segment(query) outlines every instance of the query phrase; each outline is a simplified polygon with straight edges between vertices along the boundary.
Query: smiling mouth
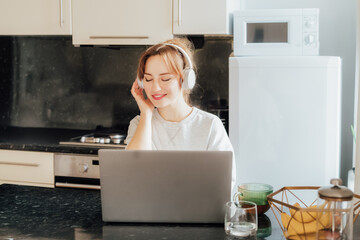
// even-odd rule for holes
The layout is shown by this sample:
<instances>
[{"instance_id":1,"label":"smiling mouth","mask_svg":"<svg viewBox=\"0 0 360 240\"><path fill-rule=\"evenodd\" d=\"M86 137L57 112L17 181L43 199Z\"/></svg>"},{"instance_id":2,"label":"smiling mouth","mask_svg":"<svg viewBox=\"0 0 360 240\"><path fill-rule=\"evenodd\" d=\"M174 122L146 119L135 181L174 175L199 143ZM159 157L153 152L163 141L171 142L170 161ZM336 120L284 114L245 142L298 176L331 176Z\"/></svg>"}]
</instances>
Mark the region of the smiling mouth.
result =
<instances>
[{"instance_id":1,"label":"smiling mouth","mask_svg":"<svg viewBox=\"0 0 360 240\"><path fill-rule=\"evenodd\" d=\"M156 94L151 96L154 98L152 99L156 100L160 100L168 94Z\"/></svg>"}]
</instances>

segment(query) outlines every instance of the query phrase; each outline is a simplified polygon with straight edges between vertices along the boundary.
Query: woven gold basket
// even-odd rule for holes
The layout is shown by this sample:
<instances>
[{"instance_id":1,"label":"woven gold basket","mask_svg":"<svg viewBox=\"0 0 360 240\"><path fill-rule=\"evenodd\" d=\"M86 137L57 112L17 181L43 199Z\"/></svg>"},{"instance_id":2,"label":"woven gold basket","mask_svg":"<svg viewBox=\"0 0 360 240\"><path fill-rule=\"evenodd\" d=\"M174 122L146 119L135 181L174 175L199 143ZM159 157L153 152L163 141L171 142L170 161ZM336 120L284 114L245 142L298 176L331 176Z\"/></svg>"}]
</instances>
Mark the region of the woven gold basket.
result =
<instances>
[{"instance_id":1,"label":"woven gold basket","mask_svg":"<svg viewBox=\"0 0 360 240\"><path fill-rule=\"evenodd\" d=\"M297 216L302 219L315 213L321 211L316 208L317 198L317 190L321 187L311 186L298 186L294 187L284 187L273 193L268 195L267 198L273 213L284 235L288 239L298 239L305 240L316 239L316 220L309 223L299 222L294 220L294 213L299 215ZM353 220L355 222L360 212L360 195L354 194L354 198L353 202L354 208L354 215ZM297 226L290 226L291 221L297 224Z\"/></svg>"}]
</instances>

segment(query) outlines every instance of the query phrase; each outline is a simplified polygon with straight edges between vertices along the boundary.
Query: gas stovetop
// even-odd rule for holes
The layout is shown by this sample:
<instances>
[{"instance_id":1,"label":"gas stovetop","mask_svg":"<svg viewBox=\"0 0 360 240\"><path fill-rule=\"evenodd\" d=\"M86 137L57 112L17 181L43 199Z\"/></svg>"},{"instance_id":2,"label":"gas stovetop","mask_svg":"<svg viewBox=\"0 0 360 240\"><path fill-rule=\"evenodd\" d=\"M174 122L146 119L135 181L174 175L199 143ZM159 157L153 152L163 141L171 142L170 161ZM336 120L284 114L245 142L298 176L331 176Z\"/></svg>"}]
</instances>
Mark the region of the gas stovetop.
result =
<instances>
[{"instance_id":1,"label":"gas stovetop","mask_svg":"<svg viewBox=\"0 0 360 240\"><path fill-rule=\"evenodd\" d=\"M72 145L81 146L100 147L111 147L120 148L124 148L127 146L123 143L127 135L116 133L92 133L72 138L68 141L61 141L60 144L63 145Z\"/></svg>"}]
</instances>

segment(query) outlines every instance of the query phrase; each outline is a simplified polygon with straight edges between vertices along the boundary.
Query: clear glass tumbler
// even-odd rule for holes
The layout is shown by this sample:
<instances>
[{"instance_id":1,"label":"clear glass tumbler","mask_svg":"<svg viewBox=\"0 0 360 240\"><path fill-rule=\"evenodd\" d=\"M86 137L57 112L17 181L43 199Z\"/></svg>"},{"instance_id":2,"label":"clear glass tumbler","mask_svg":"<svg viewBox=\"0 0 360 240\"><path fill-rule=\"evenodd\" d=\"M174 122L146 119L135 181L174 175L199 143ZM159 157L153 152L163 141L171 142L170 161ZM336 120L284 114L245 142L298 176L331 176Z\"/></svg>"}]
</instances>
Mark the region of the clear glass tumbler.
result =
<instances>
[{"instance_id":1,"label":"clear glass tumbler","mask_svg":"<svg viewBox=\"0 0 360 240\"><path fill-rule=\"evenodd\" d=\"M231 201L226 203L225 208L225 230L226 234L239 238L243 237L256 236L257 226L258 228L258 223L257 208L255 203L247 201Z\"/></svg>"}]
</instances>

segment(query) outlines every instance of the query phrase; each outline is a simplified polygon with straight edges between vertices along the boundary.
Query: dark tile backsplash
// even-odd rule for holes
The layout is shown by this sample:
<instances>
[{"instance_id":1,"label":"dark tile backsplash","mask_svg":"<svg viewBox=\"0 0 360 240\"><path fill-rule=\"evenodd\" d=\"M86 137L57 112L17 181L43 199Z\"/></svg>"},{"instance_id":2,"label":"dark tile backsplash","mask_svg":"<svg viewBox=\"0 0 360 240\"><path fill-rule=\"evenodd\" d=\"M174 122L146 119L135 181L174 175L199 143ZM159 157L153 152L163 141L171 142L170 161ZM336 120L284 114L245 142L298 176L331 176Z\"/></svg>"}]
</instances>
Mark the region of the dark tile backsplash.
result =
<instances>
[{"instance_id":1,"label":"dark tile backsplash","mask_svg":"<svg viewBox=\"0 0 360 240\"><path fill-rule=\"evenodd\" d=\"M70 37L0 37L0 125L4 127L10 126L19 127L52 128L85 129L93 129L99 126L122 129L127 128L129 122L139 111L135 102L130 93L130 88L135 77L139 56L145 50L147 46L120 46L111 48L101 47L73 47ZM232 50L232 38L205 38L203 48L195 50L195 63L197 67L197 85L194 89L191 97L193 105L205 110L216 113L227 119L227 111L217 111L213 109L228 109L228 58Z\"/></svg>"}]
</instances>

